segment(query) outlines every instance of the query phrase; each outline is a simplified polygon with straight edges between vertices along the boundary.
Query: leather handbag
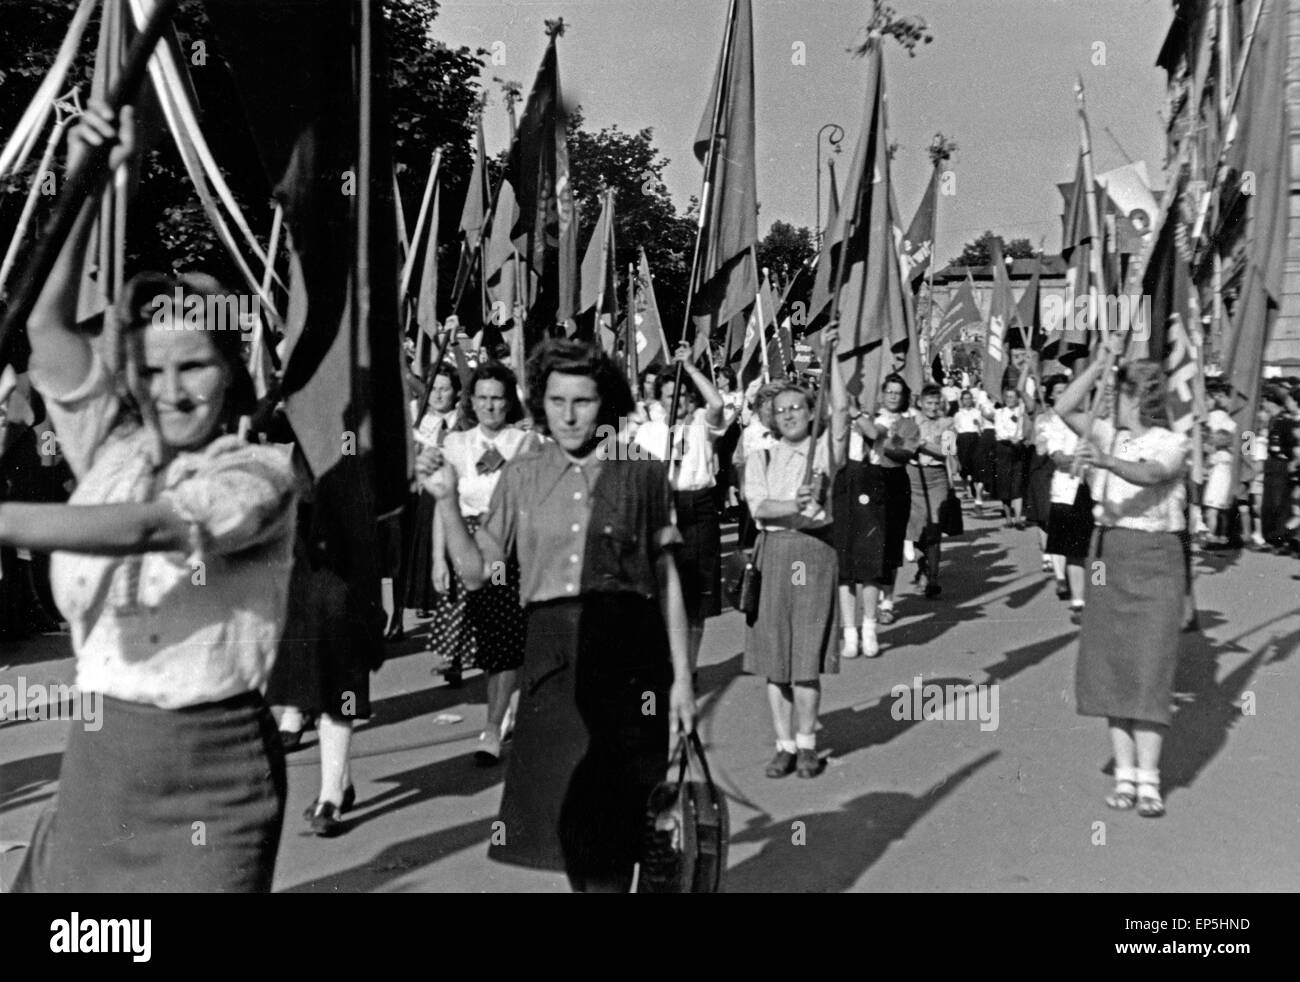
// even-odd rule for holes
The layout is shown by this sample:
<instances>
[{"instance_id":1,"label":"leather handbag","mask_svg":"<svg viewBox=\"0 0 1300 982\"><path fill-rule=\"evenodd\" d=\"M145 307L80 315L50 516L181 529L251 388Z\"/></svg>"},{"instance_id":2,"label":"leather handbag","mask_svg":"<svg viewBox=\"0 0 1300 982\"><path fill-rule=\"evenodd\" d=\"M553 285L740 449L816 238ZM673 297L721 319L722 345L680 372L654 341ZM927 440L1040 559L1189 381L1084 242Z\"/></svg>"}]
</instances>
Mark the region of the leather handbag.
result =
<instances>
[{"instance_id":1,"label":"leather handbag","mask_svg":"<svg viewBox=\"0 0 1300 982\"><path fill-rule=\"evenodd\" d=\"M656 786L649 797L641 847L636 893L716 893L721 891L726 864L729 832L729 815L725 798L713 782L698 732L679 739L673 760L677 767L676 780L667 780ZM688 771L698 771L703 780L688 779Z\"/></svg>"},{"instance_id":2,"label":"leather handbag","mask_svg":"<svg viewBox=\"0 0 1300 982\"><path fill-rule=\"evenodd\" d=\"M758 539L752 552L740 550L733 561L733 573L727 585L728 598L735 609L744 614L748 623L752 624L757 616L761 585L761 575L759 566L765 533L759 533Z\"/></svg>"}]
</instances>

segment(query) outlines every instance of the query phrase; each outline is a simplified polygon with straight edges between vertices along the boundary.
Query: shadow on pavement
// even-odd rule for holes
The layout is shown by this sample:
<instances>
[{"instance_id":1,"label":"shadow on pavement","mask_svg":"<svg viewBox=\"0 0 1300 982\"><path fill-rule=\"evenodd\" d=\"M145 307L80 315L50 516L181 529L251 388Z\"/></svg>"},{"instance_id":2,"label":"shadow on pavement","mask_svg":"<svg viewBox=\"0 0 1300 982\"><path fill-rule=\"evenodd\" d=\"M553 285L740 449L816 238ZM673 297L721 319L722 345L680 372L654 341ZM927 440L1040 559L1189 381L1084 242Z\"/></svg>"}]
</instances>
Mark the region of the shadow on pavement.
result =
<instances>
[{"instance_id":1,"label":"shadow on pavement","mask_svg":"<svg viewBox=\"0 0 1300 982\"><path fill-rule=\"evenodd\" d=\"M53 785L58 779L62 755L62 751L19 759L0 765L0 813L23 807L50 798L53 794Z\"/></svg>"},{"instance_id":2,"label":"shadow on pavement","mask_svg":"<svg viewBox=\"0 0 1300 982\"><path fill-rule=\"evenodd\" d=\"M833 811L810 813L775 821L756 818L751 826L732 834L731 845L759 842L765 843L758 853L732 866L725 875L725 891L734 893L778 891L782 893L839 892L849 890L882 857L892 843L903 839L908 831L977 772L1000 754L993 750L946 777L919 795L891 791L869 792L852 799Z\"/></svg>"},{"instance_id":3,"label":"shadow on pavement","mask_svg":"<svg viewBox=\"0 0 1300 982\"><path fill-rule=\"evenodd\" d=\"M488 817L392 844L367 861L321 878L294 885L277 893L292 893L368 892L376 890L411 871L433 863L449 855L488 841L496 815Z\"/></svg>"}]
</instances>

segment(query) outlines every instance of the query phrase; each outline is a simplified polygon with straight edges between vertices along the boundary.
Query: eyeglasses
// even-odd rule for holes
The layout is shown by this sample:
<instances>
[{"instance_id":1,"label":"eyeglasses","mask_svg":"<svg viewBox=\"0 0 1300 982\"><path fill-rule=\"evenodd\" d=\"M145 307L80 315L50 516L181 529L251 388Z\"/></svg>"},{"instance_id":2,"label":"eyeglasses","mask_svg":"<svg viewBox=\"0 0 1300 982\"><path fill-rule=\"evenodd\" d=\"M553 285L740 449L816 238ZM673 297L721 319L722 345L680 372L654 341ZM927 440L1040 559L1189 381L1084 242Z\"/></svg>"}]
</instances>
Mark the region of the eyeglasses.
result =
<instances>
[{"instance_id":1,"label":"eyeglasses","mask_svg":"<svg viewBox=\"0 0 1300 982\"><path fill-rule=\"evenodd\" d=\"M784 415L809 411L803 406L796 405L772 410L775 415Z\"/></svg>"}]
</instances>

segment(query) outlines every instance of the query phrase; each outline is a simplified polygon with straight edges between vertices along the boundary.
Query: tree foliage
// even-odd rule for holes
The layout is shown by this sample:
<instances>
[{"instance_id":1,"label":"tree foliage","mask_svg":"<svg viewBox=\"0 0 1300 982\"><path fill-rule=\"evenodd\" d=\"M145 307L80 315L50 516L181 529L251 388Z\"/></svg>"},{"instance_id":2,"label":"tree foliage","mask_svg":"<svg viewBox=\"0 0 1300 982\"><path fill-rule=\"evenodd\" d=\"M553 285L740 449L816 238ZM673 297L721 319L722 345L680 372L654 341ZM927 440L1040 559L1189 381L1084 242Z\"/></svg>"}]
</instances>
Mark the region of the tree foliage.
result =
<instances>
[{"instance_id":1,"label":"tree foliage","mask_svg":"<svg viewBox=\"0 0 1300 982\"><path fill-rule=\"evenodd\" d=\"M775 282L783 285L793 279L801 266L815 255L816 251L813 234L806 226L797 228L789 223L777 219L771 226L767 234L759 243L757 248L759 267L769 269Z\"/></svg>"},{"instance_id":2,"label":"tree foliage","mask_svg":"<svg viewBox=\"0 0 1300 982\"><path fill-rule=\"evenodd\" d=\"M993 232L986 230L983 234L973 241L966 243L960 255L950 260L950 264L964 266L987 266L991 261L991 240L1002 238ZM1034 258L1042 255L1027 238L1017 238L1003 243L1002 249L1004 258Z\"/></svg>"}]
</instances>

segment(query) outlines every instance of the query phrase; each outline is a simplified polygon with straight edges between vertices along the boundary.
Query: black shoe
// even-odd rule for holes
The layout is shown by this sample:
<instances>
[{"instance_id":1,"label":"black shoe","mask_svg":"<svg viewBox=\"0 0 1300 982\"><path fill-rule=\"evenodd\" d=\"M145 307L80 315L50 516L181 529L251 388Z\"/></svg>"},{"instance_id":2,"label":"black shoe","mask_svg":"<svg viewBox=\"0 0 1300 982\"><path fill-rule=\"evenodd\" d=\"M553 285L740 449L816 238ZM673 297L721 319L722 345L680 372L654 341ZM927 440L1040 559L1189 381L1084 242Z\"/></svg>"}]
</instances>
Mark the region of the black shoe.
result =
<instances>
[{"instance_id":1,"label":"black shoe","mask_svg":"<svg viewBox=\"0 0 1300 982\"><path fill-rule=\"evenodd\" d=\"M392 627L385 635L384 641L392 643L400 642L405 639L405 631L403 626L399 624Z\"/></svg>"},{"instance_id":2,"label":"black shoe","mask_svg":"<svg viewBox=\"0 0 1300 982\"><path fill-rule=\"evenodd\" d=\"M1071 620L1074 625L1081 625L1083 606L1070 606L1070 616Z\"/></svg>"},{"instance_id":3,"label":"black shoe","mask_svg":"<svg viewBox=\"0 0 1300 982\"><path fill-rule=\"evenodd\" d=\"M893 607L886 608L880 607L877 613L877 620L879 624L884 625L892 624L896 619L896 613Z\"/></svg>"},{"instance_id":4,"label":"black shoe","mask_svg":"<svg viewBox=\"0 0 1300 982\"><path fill-rule=\"evenodd\" d=\"M941 593L941 587L939 583L935 582L928 582L923 595L927 598L933 598L938 597Z\"/></svg>"},{"instance_id":5,"label":"black shoe","mask_svg":"<svg viewBox=\"0 0 1300 982\"><path fill-rule=\"evenodd\" d=\"M447 686L454 689L462 687L463 683L463 673L461 669L457 667L451 667L441 673Z\"/></svg>"},{"instance_id":6,"label":"black shoe","mask_svg":"<svg viewBox=\"0 0 1300 982\"><path fill-rule=\"evenodd\" d=\"M417 618L425 620L432 618L433 614L432 610L423 608L421 608L416 611Z\"/></svg>"},{"instance_id":7,"label":"black shoe","mask_svg":"<svg viewBox=\"0 0 1300 982\"><path fill-rule=\"evenodd\" d=\"M345 825L339 818L339 810L333 803L325 802L316 806L309 818L311 830L317 837L334 837L342 833L345 829Z\"/></svg>"},{"instance_id":8,"label":"black shoe","mask_svg":"<svg viewBox=\"0 0 1300 982\"><path fill-rule=\"evenodd\" d=\"M1067 581L1057 581L1056 594L1059 600L1067 600L1071 598L1072 594L1071 589Z\"/></svg>"},{"instance_id":9,"label":"black shoe","mask_svg":"<svg viewBox=\"0 0 1300 982\"><path fill-rule=\"evenodd\" d=\"M770 763L766 766L765 775L769 778L780 778L788 775L796 769L796 754L779 749Z\"/></svg>"},{"instance_id":10,"label":"black shoe","mask_svg":"<svg viewBox=\"0 0 1300 982\"><path fill-rule=\"evenodd\" d=\"M797 776L801 778L813 778L819 775L822 769L822 762L816 750L809 748L799 748L797 755Z\"/></svg>"},{"instance_id":11,"label":"black shoe","mask_svg":"<svg viewBox=\"0 0 1300 982\"><path fill-rule=\"evenodd\" d=\"M338 814L344 814L351 810L355 803L356 795L354 786L350 784L345 790L343 796L341 805L332 807L337 807ZM320 804L319 798L313 801L304 812L304 818L310 821L317 810Z\"/></svg>"}]
</instances>

